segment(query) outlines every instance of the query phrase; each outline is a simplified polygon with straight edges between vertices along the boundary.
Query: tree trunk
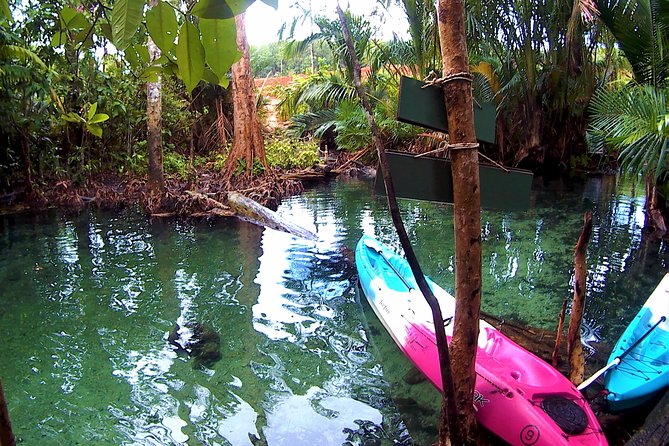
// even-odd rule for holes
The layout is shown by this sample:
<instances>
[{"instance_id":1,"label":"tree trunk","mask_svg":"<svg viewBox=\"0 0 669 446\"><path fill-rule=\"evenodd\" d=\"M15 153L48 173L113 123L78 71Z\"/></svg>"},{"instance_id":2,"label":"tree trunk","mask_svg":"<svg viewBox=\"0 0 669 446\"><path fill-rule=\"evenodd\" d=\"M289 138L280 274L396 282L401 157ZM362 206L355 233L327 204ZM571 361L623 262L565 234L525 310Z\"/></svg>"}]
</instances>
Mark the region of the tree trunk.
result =
<instances>
[{"instance_id":1,"label":"tree trunk","mask_svg":"<svg viewBox=\"0 0 669 446\"><path fill-rule=\"evenodd\" d=\"M256 107L256 100L254 92L254 84L251 71L249 49L244 22L244 14L235 16L237 32L237 46L242 55L239 61L232 65L232 81L234 133L232 147L225 164L224 169L225 175L232 175L237 171L239 163L243 162L245 172L248 177L252 177L254 161L258 161L266 170L267 164L262 133Z\"/></svg>"},{"instance_id":2,"label":"tree trunk","mask_svg":"<svg viewBox=\"0 0 669 446\"><path fill-rule=\"evenodd\" d=\"M667 220L665 220L665 216L666 210L663 211L664 204L658 196L658 191L654 179L650 178L646 180L646 211L645 226L650 228L662 235L667 233Z\"/></svg>"},{"instance_id":3,"label":"tree trunk","mask_svg":"<svg viewBox=\"0 0 669 446\"><path fill-rule=\"evenodd\" d=\"M345 15L337 3L337 11L352 65L356 92L361 102L369 124L381 166L390 213L402 247L419 289L428 303L431 309L435 331L436 342L439 355L440 368L442 381L443 395L439 433L439 445L444 446L452 444L459 445L464 444L457 412L455 396L455 386L451 371L451 365L443 316L438 302L432 292L423 274L410 242L400 215L390 171L389 165L377 125L370 105L361 83L361 70Z\"/></svg>"},{"instance_id":4,"label":"tree trunk","mask_svg":"<svg viewBox=\"0 0 669 446\"><path fill-rule=\"evenodd\" d=\"M161 195L165 187L163 172L162 122L162 112L161 99L162 93L161 78L159 74L157 82L147 82L147 139L148 161L148 186L152 195ZM151 62L160 57L160 51L149 35L148 40L148 46ZM157 0L150 0L150 7L157 5Z\"/></svg>"},{"instance_id":5,"label":"tree trunk","mask_svg":"<svg viewBox=\"0 0 669 446\"><path fill-rule=\"evenodd\" d=\"M26 189L29 194L33 194L34 190L31 171L32 169L30 158L30 147L29 136L28 131L22 128L20 131L22 151L21 154L24 173L24 177L26 182L27 189Z\"/></svg>"},{"instance_id":6,"label":"tree trunk","mask_svg":"<svg viewBox=\"0 0 669 446\"><path fill-rule=\"evenodd\" d=\"M586 279L587 275L586 254L587 248L592 231L592 213L587 211L584 215L584 225L581 234L575 247L574 256L575 269L574 290L567 340L567 345L570 369L570 379L572 383L577 384L582 383L585 377L585 360L581 341L580 330L583 318L586 294Z\"/></svg>"},{"instance_id":7,"label":"tree trunk","mask_svg":"<svg viewBox=\"0 0 669 446\"><path fill-rule=\"evenodd\" d=\"M438 20L444 77L454 76L444 87L445 104L448 112L449 144L475 148L460 148L451 151L454 198L454 223L455 243L456 303L453 338L451 344L453 375L464 444L476 445L476 422L473 402L474 388L476 378L475 361L479 328L481 293L481 257L480 188L478 155L474 125L472 92L465 32L463 0L438 0Z\"/></svg>"},{"instance_id":8,"label":"tree trunk","mask_svg":"<svg viewBox=\"0 0 669 446\"><path fill-rule=\"evenodd\" d=\"M8 410L6 401L1 380L0 382L0 446L15 446L15 438L12 431Z\"/></svg>"}]
</instances>

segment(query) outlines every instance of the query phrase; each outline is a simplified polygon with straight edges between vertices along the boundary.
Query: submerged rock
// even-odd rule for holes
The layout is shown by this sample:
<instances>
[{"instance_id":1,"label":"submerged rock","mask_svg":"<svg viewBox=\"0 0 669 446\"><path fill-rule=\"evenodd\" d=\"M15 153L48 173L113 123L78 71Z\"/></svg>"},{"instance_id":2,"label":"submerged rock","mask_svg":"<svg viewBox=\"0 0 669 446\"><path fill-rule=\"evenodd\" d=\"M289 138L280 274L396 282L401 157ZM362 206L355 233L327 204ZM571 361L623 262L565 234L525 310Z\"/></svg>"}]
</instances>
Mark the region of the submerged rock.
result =
<instances>
[{"instance_id":1,"label":"submerged rock","mask_svg":"<svg viewBox=\"0 0 669 446\"><path fill-rule=\"evenodd\" d=\"M194 367L204 366L210 368L221 359L220 346L220 335L212 328L201 323L187 323L181 328L177 323L168 335L168 341L180 355L187 355L194 359Z\"/></svg>"}]
</instances>

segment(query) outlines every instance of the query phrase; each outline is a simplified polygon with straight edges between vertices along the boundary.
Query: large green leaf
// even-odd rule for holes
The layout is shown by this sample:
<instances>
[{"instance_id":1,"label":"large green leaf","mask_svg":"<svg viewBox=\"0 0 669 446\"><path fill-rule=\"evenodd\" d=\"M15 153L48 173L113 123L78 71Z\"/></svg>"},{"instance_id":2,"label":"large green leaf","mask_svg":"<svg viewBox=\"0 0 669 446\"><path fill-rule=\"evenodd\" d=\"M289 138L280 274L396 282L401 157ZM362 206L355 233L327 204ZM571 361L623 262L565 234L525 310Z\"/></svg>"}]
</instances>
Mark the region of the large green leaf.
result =
<instances>
[{"instance_id":1,"label":"large green leaf","mask_svg":"<svg viewBox=\"0 0 669 446\"><path fill-rule=\"evenodd\" d=\"M8 0L0 0L0 14L5 18L11 23L13 22L11 11L9 7Z\"/></svg>"},{"instance_id":2,"label":"large green leaf","mask_svg":"<svg viewBox=\"0 0 669 446\"><path fill-rule=\"evenodd\" d=\"M219 79L223 79L233 63L237 61L241 56L236 44L236 28L234 19L217 20L207 19L200 19L200 29L202 33L202 42L204 47L206 58L206 62Z\"/></svg>"},{"instance_id":3,"label":"large green leaf","mask_svg":"<svg viewBox=\"0 0 669 446\"><path fill-rule=\"evenodd\" d=\"M88 120L90 121L91 118L96 114L97 110L97 106L98 106L97 102L96 102L92 104L89 109L87 115Z\"/></svg>"},{"instance_id":4,"label":"large green leaf","mask_svg":"<svg viewBox=\"0 0 669 446\"><path fill-rule=\"evenodd\" d=\"M113 42L118 49L124 50L129 44L132 38L136 32L141 22L145 0L117 0L114 4L111 15Z\"/></svg>"},{"instance_id":5,"label":"large green leaf","mask_svg":"<svg viewBox=\"0 0 669 446\"><path fill-rule=\"evenodd\" d=\"M143 65L140 60L140 56L134 46L130 46L124 51L125 59L129 64L133 71L139 71L143 69Z\"/></svg>"},{"instance_id":6,"label":"large green leaf","mask_svg":"<svg viewBox=\"0 0 669 446\"><path fill-rule=\"evenodd\" d=\"M177 62L180 74L189 92L195 88L203 76L205 67L205 56L204 51L197 28L191 22L186 21L180 29L176 50Z\"/></svg>"},{"instance_id":7,"label":"large green leaf","mask_svg":"<svg viewBox=\"0 0 669 446\"><path fill-rule=\"evenodd\" d=\"M58 47L66 43L67 41L67 35L65 32L61 32L57 31L52 37L50 43L50 45L54 47Z\"/></svg>"},{"instance_id":8,"label":"large green leaf","mask_svg":"<svg viewBox=\"0 0 669 446\"><path fill-rule=\"evenodd\" d=\"M178 30L178 25L176 15L174 9L166 3L161 0L147 12L146 23L149 34L154 42L163 53L168 53L173 49Z\"/></svg>"},{"instance_id":9,"label":"large green leaf","mask_svg":"<svg viewBox=\"0 0 669 446\"><path fill-rule=\"evenodd\" d=\"M229 19L244 12L255 0L199 0L193 8L192 13L200 18L209 19Z\"/></svg>"},{"instance_id":10,"label":"large green leaf","mask_svg":"<svg viewBox=\"0 0 669 446\"><path fill-rule=\"evenodd\" d=\"M139 58L139 61L143 63L145 65L149 65L151 61L150 59L150 55L148 49L145 45L135 44L131 47L133 47Z\"/></svg>"},{"instance_id":11,"label":"large green leaf","mask_svg":"<svg viewBox=\"0 0 669 446\"><path fill-rule=\"evenodd\" d=\"M87 131L94 135L98 137L102 137L102 133L103 133L101 126L97 124L91 124L87 123L86 126Z\"/></svg>"},{"instance_id":12,"label":"large green leaf","mask_svg":"<svg viewBox=\"0 0 669 446\"><path fill-rule=\"evenodd\" d=\"M163 71L163 68L160 66L150 66L145 69L139 74L139 78L144 82L155 83L160 79L160 75Z\"/></svg>"},{"instance_id":13,"label":"large green leaf","mask_svg":"<svg viewBox=\"0 0 669 446\"><path fill-rule=\"evenodd\" d=\"M85 121L80 117L80 116L73 112L69 112L69 113L61 115L61 119L65 121L75 123L80 123Z\"/></svg>"},{"instance_id":14,"label":"large green leaf","mask_svg":"<svg viewBox=\"0 0 669 446\"><path fill-rule=\"evenodd\" d=\"M203 80L213 85L218 85L219 83L219 79L215 73L209 68L205 66L205 70L203 76Z\"/></svg>"},{"instance_id":15,"label":"large green leaf","mask_svg":"<svg viewBox=\"0 0 669 446\"><path fill-rule=\"evenodd\" d=\"M61 25L61 29L78 30L90 27L91 25L87 18L80 12L70 7L64 6L60 13Z\"/></svg>"},{"instance_id":16,"label":"large green leaf","mask_svg":"<svg viewBox=\"0 0 669 446\"><path fill-rule=\"evenodd\" d=\"M73 42L78 45L80 49L87 49L93 47L93 36L92 27L88 27L90 28L85 28L77 32L73 37Z\"/></svg>"},{"instance_id":17,"label":"large green leaf","mask_svg":"<svg viewBox=\"0 0 669 446\"><path fill-rule=\"evenodd\" d=\"M95 124L103 122L108 120L110 116L104 113L98 113L91 117L88 121L89 124Z\"/></svg>"}]
</instances>

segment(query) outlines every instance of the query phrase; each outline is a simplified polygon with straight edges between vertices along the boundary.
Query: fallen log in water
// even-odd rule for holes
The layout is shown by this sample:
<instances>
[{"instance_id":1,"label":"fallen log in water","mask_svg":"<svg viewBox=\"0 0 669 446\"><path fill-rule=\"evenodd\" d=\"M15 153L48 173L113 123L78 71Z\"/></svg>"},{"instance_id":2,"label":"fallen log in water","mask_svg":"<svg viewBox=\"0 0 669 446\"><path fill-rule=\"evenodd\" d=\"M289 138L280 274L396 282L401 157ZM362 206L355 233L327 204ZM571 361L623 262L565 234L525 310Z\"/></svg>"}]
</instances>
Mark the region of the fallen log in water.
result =
<instances>
[{"instance_id":1,"label":"fallen log in water","mask_svg":"<svg viewBox=\"0 0 669 446\"><path fill-rule=\"evenodd\" d=\"M193 215L204 216L213 215L226 217L233 216L246 221L262 226L288 233L310 240L314 241L318 239L316 234L302 227L287 220L271 210L237 192L227 192L227 205L204 194L192 191L186 191L187 194L196 199L201 201L210 209L205 213Z\"/></svg>"},{"instance_id":2,"label":"fallen log in water","mask_svg":"<svg viewBox=\"0 0 669 446\"><path fill-rule=\"evenodd\" d=\"M276 213L254 201L236 192L228 192L228 205L234 212L236 217L249 222L292 234L310 240L314 241L318 239L316 234L283 218Z\"/></svg>"}]
</instances>

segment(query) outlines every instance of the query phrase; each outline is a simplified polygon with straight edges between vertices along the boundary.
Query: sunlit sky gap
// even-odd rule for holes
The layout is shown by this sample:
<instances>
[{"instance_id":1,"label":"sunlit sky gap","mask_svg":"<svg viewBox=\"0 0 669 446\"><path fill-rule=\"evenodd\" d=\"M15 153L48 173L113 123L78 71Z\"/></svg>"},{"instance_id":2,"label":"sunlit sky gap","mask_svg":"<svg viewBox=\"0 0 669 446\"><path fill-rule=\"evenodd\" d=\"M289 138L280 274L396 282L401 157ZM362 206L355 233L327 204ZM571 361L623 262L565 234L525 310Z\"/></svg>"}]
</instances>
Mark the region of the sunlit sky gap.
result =
<instances>
[{"instance_id":1,"label":"sunlit sky gap","mask_svg":"<svg viewBox=\"0 0 669 446\"><path fill-rule=\"evenodd\" d=\"M280 0L278 11L259 1L251 5L246 11L246 28L249 44L256 46L278 41L278 34L281 27L284 22L292 23L294 17L298 17L302 14L300 9L294 6L297 2L293 0ZM400 7L393 5L387 10L380 7L376 0L359 0L348 3L344 1L339 2L343 10L349 9L354 14L363 16L369 20L375 32L375 36L383 40L390 40L395 33L401 38L406 39L408 35L408 24ZM336 19L336 2L331 0L302 0L298 3L307 9L311 5L312 16L325 16L331 19ZM315 24L312 32L311 22L307 19L296 31L296 38L301 39L318 30Z\"/></svg>"}]
</instances>

